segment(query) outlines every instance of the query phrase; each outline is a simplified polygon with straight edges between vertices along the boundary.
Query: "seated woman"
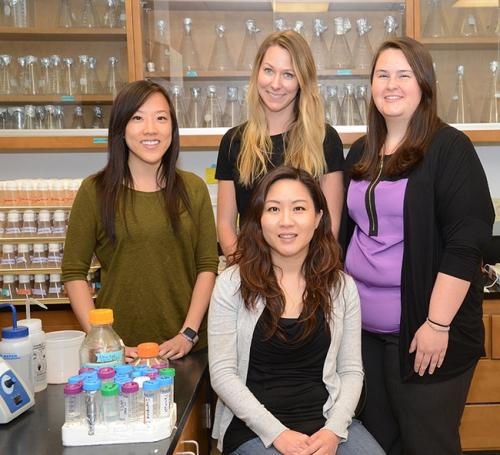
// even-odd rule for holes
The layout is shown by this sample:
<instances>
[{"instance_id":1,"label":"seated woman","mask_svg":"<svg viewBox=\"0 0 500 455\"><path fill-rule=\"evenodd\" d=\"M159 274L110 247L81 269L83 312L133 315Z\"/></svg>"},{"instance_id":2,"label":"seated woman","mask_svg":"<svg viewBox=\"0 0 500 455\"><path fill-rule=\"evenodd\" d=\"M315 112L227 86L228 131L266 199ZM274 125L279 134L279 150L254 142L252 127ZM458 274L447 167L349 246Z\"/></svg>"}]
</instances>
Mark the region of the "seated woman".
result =
<instances>
[{"instance_id":1,"label":"seated woman","mask_svg":"<svg viewBox=\"0 0 500 455\"><path fill-rule=\"evenodd\" d=\"M340 248L333 236L327 203L319 184L305 171L288 167L280 167L268 173L255 190L247 219L238 238L236 251L229 259L230 266L218 277L211 300L208 323L209 359L212 386L218 396L213 436L218 439L218 447L223 453L240 455L279 454L377 455L385 453L359 422L352 420L363 382L361 354L361 326L359 297L353 280L341 272Z\"/></svg>"}]
</instances>

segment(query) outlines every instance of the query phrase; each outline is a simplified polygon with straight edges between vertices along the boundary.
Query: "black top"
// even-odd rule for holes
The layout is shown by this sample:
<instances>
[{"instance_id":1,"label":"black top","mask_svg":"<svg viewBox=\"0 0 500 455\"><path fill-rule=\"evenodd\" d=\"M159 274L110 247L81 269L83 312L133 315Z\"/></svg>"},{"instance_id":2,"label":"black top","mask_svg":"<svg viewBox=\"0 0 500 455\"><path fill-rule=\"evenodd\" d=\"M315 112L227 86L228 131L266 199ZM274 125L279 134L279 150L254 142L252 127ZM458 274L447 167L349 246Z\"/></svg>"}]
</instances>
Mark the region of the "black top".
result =
<instances>
[{"instance_id":1,"label":"black top","mask_svg":"<svg viewBox=\"0 0 500 455\"><path fill-rule=\"evenodd\" d=\"M264 310L256 325L251 343L248 373L246 385L265 408L290 429L311 435L323 427L326 420L323 415L323 406L328 398L328 392L323 382L323 369L327 352L331 342L329 329L325 322L323 314L319 315L315 329L308 338L300 342L285 342L275 335L267 340L263 320L266 314ZM224 436L223 453L228 454L235 450L243 443L258 436L241 420L234 416ZM287 319L281 318L280 324L288 340L295 340L302 332L304 326L295 319Z\"/></svg>"},{"instance_id":2,"label":"black top","mask_svg":"<svg viewBox=\"0 0 500 455\"><path fill-rule=\"evenodd\" d=\"M483 287L481 281L480 268L483 252L491 238L494 212L485 174L473 145L466 135L452 127L446 125L437 131L421 162L405 176L408 180L404 201L404 247L401 282L400 369L402 379L414 382L435 382L456 376L470 368L484 352L484 330L482 320ZM443 365L431 375L418 376L413 370L415 354L409 354L409 347L415 333L425 321L428 314L430 298L438 272L471 282L470 288L461 306L451 324L448 348ZM365 136L353 144L346 159L345 185L346 193L350 180L350 170L363 156ZM340 237L345 252L354 230L354 223L344 206Z\"/></svg>"},{"instance_id":3,"label":"black top","mask_svg":"<svg viewBox=\"0 0 500 455\"><path fill-rule=\"evenodd\" d=\"M244 220L247 208L248 208L253 190L257 183L255 183L250 187L244 187L239 182L239 173L237 167L237 161L241 145L241 126L237 126L227 131L223 137L220 144L215 177L219 180L231 180L235 183L236 200L241 225ZM323 144L324 155L327 167L327 173L343 170L343 165L344 159L342 142L338 134L334 128L327 124L325 127L325 138ZM284 143L286 140L284 135L278 134L271 137L273 148L270 159L273 168L283 164L284 160Z\"/></svg>"}]
</instances>

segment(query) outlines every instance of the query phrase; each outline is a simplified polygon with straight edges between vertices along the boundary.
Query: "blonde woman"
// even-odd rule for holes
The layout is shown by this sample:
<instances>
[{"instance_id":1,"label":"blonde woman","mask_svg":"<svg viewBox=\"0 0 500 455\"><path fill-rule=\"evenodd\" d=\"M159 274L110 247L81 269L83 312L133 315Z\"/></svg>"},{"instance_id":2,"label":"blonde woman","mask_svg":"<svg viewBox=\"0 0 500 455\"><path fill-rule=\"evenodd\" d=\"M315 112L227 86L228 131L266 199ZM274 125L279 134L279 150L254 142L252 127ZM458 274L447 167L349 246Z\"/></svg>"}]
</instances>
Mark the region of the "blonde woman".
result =
<instances>
[{"instance_id":1,"label":"blonde woman","mask_svg":"<svg viewBox=\"0 0 500 455\"><path fill-rule=\"evenodd\" d=\"M342 177L343 157L342 144L338 134L331 126L325 125L323 103L318 88L314 59L307 43L301 35L293 31L271 33L262 43L255 58L248 91L248 121L230 130L224 135L219 148L216 177L219 181L218 194L217 226L219 242L225 255L233 254L236 244L237 222L239 214L239 225L243 224L253 189L261 178L271 169L283 164L306 170L320 183L327 200L334 235L338 234L343 198L343 182Z\"/></svg>"}]
</instances>

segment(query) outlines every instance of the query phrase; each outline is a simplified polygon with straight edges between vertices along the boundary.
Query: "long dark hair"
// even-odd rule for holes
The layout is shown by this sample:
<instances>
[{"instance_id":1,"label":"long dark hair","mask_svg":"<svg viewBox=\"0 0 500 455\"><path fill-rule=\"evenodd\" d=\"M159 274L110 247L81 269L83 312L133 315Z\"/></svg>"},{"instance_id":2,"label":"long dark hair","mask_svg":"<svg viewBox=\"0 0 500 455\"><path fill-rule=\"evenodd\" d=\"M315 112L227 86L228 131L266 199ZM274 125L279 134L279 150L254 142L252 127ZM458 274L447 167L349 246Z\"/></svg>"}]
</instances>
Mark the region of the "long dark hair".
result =
<instances>
[{"instance_id":1,"label":"long dark hair","mask_svg":"<svg viewBox=\"0 0 500 455\"><path fill-rule=\"evenodd\" d=\"M403 141L389 159L384 168L384 175L389 176L402 175L415 167L423 157L425 151L437 129L443 125L437 114L436 85L436 78L430 53L420 42L408 37L402 37L385 41L380 47L374 56L370 79L373 83L374 72L378 59L383 51L390 49L396 49L402 51L415 76L421 91L421 100L411 118ZM385 120L375 105L372 97L369 105L367 134L364 146L365 150L362 159L352 168L352 177L356 179L365 179L373 178L377 172L380 157L379 153L386 139L387 131Z\"/></svg>"},{"instance_id":2,"label":"long dark hair","mask_svg":"<svg viewBox=\"0 0 500 455\"><path fill-rule=\"evenodd\" d=\"M133 179L128 164L129 151L125 139L125 130L128 123L134 114L150 96L156 93L161 93L168 102L172 128L172 139L171 144L162 158L157 173L157 181L163 192L166 213L176 234L178 233L181 205L190 212L190 204L188 195L182 179L177 172L176 165L179 153L179 137L178 124L175 113L166 90L158 84L147 80L140 80L128 84L117 94L112 107L110 117L108 139L108 161L106 165L95 177L102 222L107 235L114 243L116 239L115 224L115 218L120 211L126 226L125 211L126 200L129 196L134 204L133 192L129 190L134 188Z\"/></svg>"},{"instance_id":3,"label":"long dark hair","mask_svg":"<svg viewBox=\"0 0 500 455\"><path fill-rule=\"evenodd\" d=\"M238 264L241 278L240 290L247 309L254 308L258 298L262 297L266 301L265 318L266 332L269 337L276 333L279 337L284 338L279 326L279 320L285 308L285 297L277 279L271 257L271 250L262 233L261 219L267 194L274 183L284 179L299 181L306 187L313 201L316 213L324 212L309 245L309 250L302 268L306 284L303 296L303 308L300 318L304 325L304 329L297 341L303 340L313 332L319 311L323 312L326 323L330 323L333 306L332 294L339 291L338 285L341 278L341 254L340 247L332 234L330 217L326 200L319 184L310 174L304 170L283 166L270 171L261 181L255 190L250 204L248 216L239 234L235 253L229 257L229 264Z\"/></svg>"}]
</instances>

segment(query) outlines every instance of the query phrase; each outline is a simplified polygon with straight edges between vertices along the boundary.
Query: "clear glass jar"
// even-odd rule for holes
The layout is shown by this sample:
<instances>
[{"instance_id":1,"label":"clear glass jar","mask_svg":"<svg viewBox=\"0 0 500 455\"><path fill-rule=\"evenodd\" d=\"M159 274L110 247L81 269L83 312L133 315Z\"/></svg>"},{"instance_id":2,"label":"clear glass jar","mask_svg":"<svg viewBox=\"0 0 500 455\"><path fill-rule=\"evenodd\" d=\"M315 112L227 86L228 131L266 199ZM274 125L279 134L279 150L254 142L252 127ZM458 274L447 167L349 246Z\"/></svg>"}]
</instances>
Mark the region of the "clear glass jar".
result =
<instances>
[{"instance_id":1,"label":"clear glass jar","mask_svg":"<svg viewBox=\"0 0 500 455\"><path fill-rule=\"evenodd\" d=\"M160 356L159 351L160 351L158 343L150 342L145 342L147 343L142 343L137 346L137 352L138 356L132 363L132 365L137 366L141 365L146 367L152 368L156 365L162 365L169 364L167 360Z\"/></svg>"},{"instance_id":2,"label":"clear glass jar","mask_svg":"<svg viewBox=\"0 0 500 455\"><path fill-rule=\"evenodd\" d=\"M27 236L31 236L35 235L37 231L36 222L36 215L34 211L32 210L26 210L23 214L23 220L21 228L21 231L22 235Z\"/></svg>"}]
</instances>

